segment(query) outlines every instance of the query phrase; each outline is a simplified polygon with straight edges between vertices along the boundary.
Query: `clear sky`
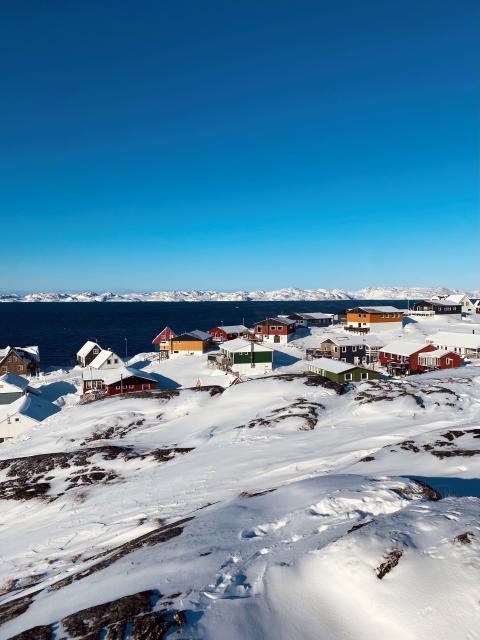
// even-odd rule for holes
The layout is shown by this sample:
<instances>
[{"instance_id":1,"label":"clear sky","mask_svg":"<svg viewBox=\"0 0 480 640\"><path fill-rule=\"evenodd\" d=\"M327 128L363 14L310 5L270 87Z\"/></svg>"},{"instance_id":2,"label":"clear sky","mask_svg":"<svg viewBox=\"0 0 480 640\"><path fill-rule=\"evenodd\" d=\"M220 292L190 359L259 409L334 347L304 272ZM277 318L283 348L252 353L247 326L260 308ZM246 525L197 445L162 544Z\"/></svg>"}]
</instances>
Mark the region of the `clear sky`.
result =
<instances>
[{"instance_id":1,"label":"clear sky","mask_svg":"<svg viewBox=\"0 0 480 640\"><path fill-rule=\"evenodd\" d=\"M441 285L480 289L480 134L480 2L461 0L259 0L171 0L2 0L0 10L0 208L2 248L0 290L143 290L193 288L230 290L289 286L355 288L370 285Z\"/></svg>"}]
</instances>

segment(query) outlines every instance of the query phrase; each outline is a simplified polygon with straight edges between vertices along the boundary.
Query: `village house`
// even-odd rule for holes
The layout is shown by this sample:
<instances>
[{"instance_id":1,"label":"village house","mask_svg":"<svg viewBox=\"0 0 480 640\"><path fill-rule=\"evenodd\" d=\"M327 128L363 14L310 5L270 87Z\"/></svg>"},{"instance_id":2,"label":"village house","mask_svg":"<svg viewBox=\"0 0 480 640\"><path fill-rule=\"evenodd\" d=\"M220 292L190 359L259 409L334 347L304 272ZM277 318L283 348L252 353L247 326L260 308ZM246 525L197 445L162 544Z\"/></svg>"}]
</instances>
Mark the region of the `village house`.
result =
<instances>
[{"instance_id":1,"label":"village house","mask_svg":"<svg viewBox=\"0 0 480 640\"><path fill-rule=\"evenodd\" d=\"M437 350L420 353L418 358L419 366L422 371L426 371L442 369L456 368L461 367L464 361L462 357L456 353L448 350L436 349Z\"/></svg>"},{"instance_id":2,"label":"village house","mask_svg":"<svg viewBox=\"0 0 480 640\"><path fill-rule=\"evenodd\" d=\"M158 385L157 379L149 373L127 367L123 367L118 369L96 370L89 369L84 371L82 375L83 381L83 394L91 392L102 392L107 395L114 395L156 389Z\"/></svg>"},{"instance_id":3,"label":"village house","mask_svg":"<svg viewBox=\"0 0 480 640\"><path fill-rule=\"evenodd\" d=\"M29 381L23 377L13 373L7 373L0 376L0 405L9 404L13 402L28 392L34 395L39 395L39 391L29 386Z\"/></svg>"},{"instance_id":4,"label":"village house","mask_svg":"<svg viewBox=\"0 0 480 640\"><path fill-rule=\"evenodd\" d=\"M174 337L170 341L170 348L169 352L171 356L178 355L201 355L211 348L213 342L213 338L211 334L199 330L195 330L190 332L184 333Z\"/></svg>"},{"instance_id":5,"label":"village house","mask_svg":"<svg viewBox=\"0 0 480 640\"><path fill-rule=\"evenodd\" d=\"M426 338L426 342L441 350L453 351L464 358L473 359L480 359L480 333L461 333L444 331L440 331Z\"/></svg>"},{"instance_id":6,"label":"village house","mask_svg":"<svg viewBox=\"0 0 480 640\"><path fill-rule=\"evenodd\" d=\"M480 314L480 300L476 300L474 303L474 308L475 312Z\"/></svg>"},{"instance_id":7,"label":"village house","mask_svg":"<svg viewBox=\"0 0 480 640\"><path fill-rule=\"evenodd\" d=\"M360 382L370 380L375 380L379 379L379 373L370 369L336 360L325 358L317 358L308 363L308 371L325 377L335 382L339 383Z\"/></svg>"},{"instance_id":8,"label":"village house","mask_svg":"<svg viewBox=\"0 0 480 640\"><path fill-rule=\"evenodd\" d=\"M298 328L299 327L324 327L329 326L333 324L333 314L329 314L318 312L313 312L305 313L294 313L286 316L289 320L294 320Z\"/></svg>"},{"instance_id":9,"label":"village house","mask_svg":"<svg viewBox=\"0 0 480 640\"><path fill-rule=\"evenodd\" d=\"M423 300L412 303L409 315L416 315L428 317L432 317L436 315L461 315L462 311L462 304L456 304L444 301L427 300Z\"/></svg>"},{"instance_id":10,"label":"village house","mask_svg":"<svg viewBox=\"0 0 480 640\"><path fill-rule=\"evenodd\" d=\"M273 349L262 343L237 338L233 340L224 342L221 346L218 354L211 354L208 359L209 363L215 365L219 368L241 375L251 376L252 375L262 375L271 371L273 364Z\"/></svg>"},{"instance_id":11,"label":"village house","mask_svg":"<svg viewBox=\"0 0 480 640\"><path fill-rule=\"evenodd\" d=\"M363 307L356 307L348 310L346 314L346 330L362 333L373 332L401 330L403 326L404 313L399 309L392 306L367 306Z\"/></svg>"},{"instance_id":12,"label":"village house","mask_svg":"<svg viewBox=\"0 0 480 640\"><path fill-rule=\"evenodd\" d=\"M152 342L155 346L155 350L161 352L168 352L170 349L170 343L172 339L177 337L177 335L170 327L166 326L153 340Z\"/></svg>"},{"instance_id":13,"label":"village house","mask_svg":"<svg viewBox=\"0 0 480 640\"><path fill-rule=\"evenodd\" d=\"M296 328L296 322L288 318L274 317L272 318L267 318L254 324L253 332L256 340L283 344L287 344L294 336Z\"/></svg>"},{"instance_id":14,"label":"village house","mask_svg":"<svg viewBox=\"0 0 480 640\"><path fill-rule=\"evenodd\" d=\"M76 362L78 366L84 367L88 366L96 357L102 350L102 349L98 343L93 341L88 340L85 343L77 353L76 356Z\"/></svg>"},{"instance_id":15,"label":"village house","mask_svg":"<svg viewBox=\"0 0 480 640\"><path fill-rule=\"evenodd\" d=\"M21 347L12 347L8 346L0 351L0 376L8 372L20 375L28 375L33 376L38 375L40 363L39 350L37 346Z\"/></svg>"},{"instance_id":16,"label":"village house","mask_svg":"<svg viewBox=\"0 0 480 640\"><path fill-rule=\"evenodd\" d=\"M232 340L238 338L244 334L248 331L247 327L243 325L231 325L225 326L214 327L207 332L212 335L214 342L223 342Z\"/></svg>"},{"instance_id":17,"label":"village house","mask_svg":"<svg viewBox=\"0 0 480 640\"><path fill-rule=\"evenodd\" d=\"M60 411L59 407L37 395L26 393L12 403L0 406L0 442L10 442L16 436Z\"/></svg>"},{"instance_id":18,"label":"village house","mask_svg":"<svg viewBox=\"0 0 480 640\"><path fill-rule=\"evenodd\" d=\"M432 296L431 301L440 301L445 303L448 305L461 306L461 312L468 313L475 311L475 306L473 301L465 294L451 294L447 296L443 295L437 296Z\"/></svg>"},{"instance_id":19,"label":"village house","mask_svg":"<svg viewBox=\"0 0 480 640\"><path fill-rule=\"evenodd\" d=\"M95 369L116 369L120 368L124 366L124 362L117 354L110 350L101 349L100 351L90 363L88 366Z\"/></svg>"},{"instance_id":20,"label":"village house","mask_svg":"<svg viewBox=\"0 0 480 640\"><path fill-rule=\"evenodd\" d=\"M384 345L385 341L375 335L349 336L333 334L326 337L318 343L318 347L312 348L306 350L306 360L322 357L335 359L352 364L372 364L377 361L380 348Z\"/></svg>"},{"instance_id":21,"label":"village house","mask_svg":"<svg viewBox=\"0 0 480 640\"><path fill-rule=\"evenodd\" d=\"M436 350L433 345L420 342L412 341L397 340L386 345L380 350L379 359L382 366L386 367L389 373L406 375L421 372L423 369L419 362L419 355L422 353Z\"/></svg>"}]
</instances>

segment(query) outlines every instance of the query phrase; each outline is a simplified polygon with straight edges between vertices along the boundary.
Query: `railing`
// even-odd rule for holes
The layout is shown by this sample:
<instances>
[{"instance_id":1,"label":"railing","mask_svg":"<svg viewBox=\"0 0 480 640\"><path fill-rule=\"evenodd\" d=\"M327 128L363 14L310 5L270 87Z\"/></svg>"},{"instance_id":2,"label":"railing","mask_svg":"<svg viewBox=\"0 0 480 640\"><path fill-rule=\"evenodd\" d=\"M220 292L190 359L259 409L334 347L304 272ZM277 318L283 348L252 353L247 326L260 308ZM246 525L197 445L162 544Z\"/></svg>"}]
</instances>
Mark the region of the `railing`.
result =
<instances>
[{"instance_id":1,"label":"railing","mask_svg":"<svg viewBox=\"0 0 480 640\"><path fill-rule=\"evenodd\" d=\"M428 318L432 318L436 315L435 314L433 310L408 310L405 315L411 316L415 316Z\"/></svg>"},{"instance_id":2,"label":"railing","mask_svg":"<svg viewBox=\"0 0 480 640\"><path fill-rule=\"evenodd\" d=\"M348 325L344 326L344 330L349 332L362 334L366 334L370 332L370 328L366 327L356 327Z\"/></svg>"}]
</instances>

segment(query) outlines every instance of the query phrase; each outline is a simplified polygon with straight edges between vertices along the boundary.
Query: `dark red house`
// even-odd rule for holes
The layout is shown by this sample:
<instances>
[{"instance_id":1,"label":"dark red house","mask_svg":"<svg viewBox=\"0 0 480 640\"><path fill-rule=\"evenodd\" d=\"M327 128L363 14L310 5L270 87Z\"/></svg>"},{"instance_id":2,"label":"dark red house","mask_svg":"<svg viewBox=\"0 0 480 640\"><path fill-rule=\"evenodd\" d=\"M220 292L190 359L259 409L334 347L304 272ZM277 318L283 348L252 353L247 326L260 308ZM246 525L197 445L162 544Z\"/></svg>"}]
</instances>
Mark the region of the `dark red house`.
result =
<instances>
[{"instance_id":1,"label":"dark red house","mask_svg":"<svg viewBox=\"0 0 480 640\"><path fill-rule=\"evenodd\" d=\"M222 342L234 339L240 337L249 330L243 325L231 325L229 326L224 326L214 327L207 332L212 335L215 342Z\"/></svg>"},{"instance_id":2,"label":"dark red house","mask_svg":"<svg viewBox=\"0 0 480 640\"><path fill-rule=\"evenodd\" d=\"M95 370L93 369L85 370L83 374L83 392L100 391L110 395L114 395L154 389L158 387L158 382L152 375L142 371L130 368L124 367L119 369Z\"/></svg>"},{"instance_id":3,"label":"dark red house","mask_svg":"<svg viewBox=\"0 0 480 640\"><path fill-rule=\"evenodd\" d=\"M259 322L254 324L254 334L256 339L259 340L283 344L288 343L294 336L296 329L296 321L288 318L280 317L276 317L272 318L267 318Z\"/></svg>"},{"instance_id":4,"label":"dark red house","mask_svg":"<svg viewBox=\"0 0 480 640\"><path fill-rule=\"evenodd\" d=\"M419 370L424 371L443 369L456 368L461 367L464 361L462 357L453 351L439 349L435 349L437 350L420 353L418 358Z\"/></svg>"},{"instance_id":5,"label":"dark red house","mask_svg":"<svg viewBox=\"0 0 480 640\"><path fill-rule=\"evenodd\" d=\"M154 343L156 351L168 349L170 348L170 343L171 339L176 338L177 334L173 330L166 326L154 339L152 342L153 345Z\"/></svg>"},{"instance_id":6,"label":"dark red house","mask_svg":"<svg viewBox=\"0 0 480 640\"><path fill-rule=\"evenodd\" d=\"M417 373L426 370L419 362L419 356L424 353L437 350L434 345L410 341L398 340L384 346L379 353L379 363L393 373L402 373L406 374Z\"/></svg>"}]
</instances>

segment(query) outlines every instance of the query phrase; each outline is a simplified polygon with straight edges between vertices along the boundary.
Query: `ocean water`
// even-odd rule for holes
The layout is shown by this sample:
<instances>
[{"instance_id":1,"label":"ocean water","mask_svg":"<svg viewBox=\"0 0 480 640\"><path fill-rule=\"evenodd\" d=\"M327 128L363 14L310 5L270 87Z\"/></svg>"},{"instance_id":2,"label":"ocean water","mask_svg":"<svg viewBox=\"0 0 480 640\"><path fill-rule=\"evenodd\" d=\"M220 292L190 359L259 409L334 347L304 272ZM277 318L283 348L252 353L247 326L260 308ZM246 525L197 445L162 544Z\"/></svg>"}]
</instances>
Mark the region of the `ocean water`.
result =
<instances>
[{"instance_id":1,"label":"ocean water","mask_svg":"<svg viewBox=\"0 0 480 640\"><path fill-rule=\"evenodd\" d=\"M76 352L87 339L97 340L105 348L111 348L123 357L152 350L151 340L168 324L176 333L197 329L206 330L220 325L245 324L249 326L265 317L301 311L319 311L327 313L337 313L367 301L337 300L332 301L212 302L57 303L0 303L0 348L8 345L15 346L39 345L42 368L53 366L68 366L74 364ZM404 309L408 303L403 300L385 301L368 301L368 304L390 304Z\"/></svg>"}]
</instances>

